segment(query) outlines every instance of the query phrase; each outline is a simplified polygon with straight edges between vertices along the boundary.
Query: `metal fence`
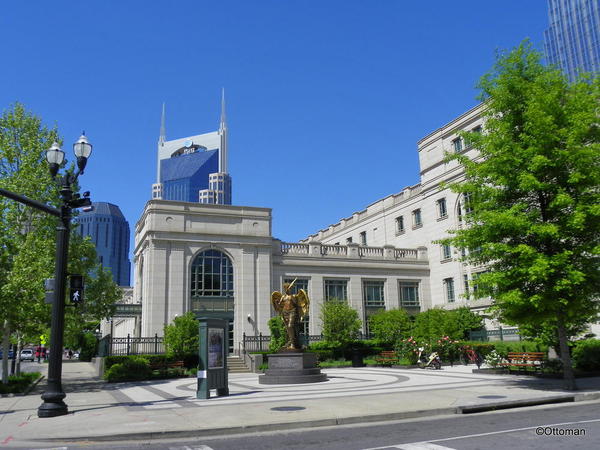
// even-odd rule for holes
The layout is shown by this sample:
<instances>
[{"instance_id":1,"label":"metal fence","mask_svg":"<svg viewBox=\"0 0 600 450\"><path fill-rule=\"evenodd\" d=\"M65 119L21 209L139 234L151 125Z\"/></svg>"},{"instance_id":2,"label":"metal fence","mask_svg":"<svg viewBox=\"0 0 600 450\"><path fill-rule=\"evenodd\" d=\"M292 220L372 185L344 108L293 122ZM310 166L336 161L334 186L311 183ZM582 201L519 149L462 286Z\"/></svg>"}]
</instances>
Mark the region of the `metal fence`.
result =
<instances>
[{"instance_id":1,"label":"metal fence","mask_svg":"<svg viewBox=\"0 0 600 450\"><path fill-rule=\"evenodd\" d=\"M114 338L108 335L101 339L99 343L98 356L113 356L130 355L153 354L164 354L165 352L163 337L158 337L155 333L155 337L131 337L128 333L127 337L122 337Z\"/></svg>"},{"instance_id":2,"label":"metal fence","mask_svg":"<svg viewBox=\"0 0 600 450\"><path fill-rule=\"evenodd\" d=\"M244 333L240 344L241 346L241 353L264 352L269 351L270 339L271 339L270 335L263 335L261 334L253 336L249 336ZM300 334L299 338L300 344L304 346L309 345L312 343L323 341L323 335L308 335ZM369 339L370 337L361 333L357 336L359 340Z\"/></svg>"},{"instance_id":3,"label":"metal fence","mask_svg":"<svg viewBox=\"0 0 600 450\"><path fill-rule=\"evenodd\" d=\"M488 330L470 331L470 340L477 341L520 341L521 339L518 328L504 328L500 327L496 330Z\"/></svg>"}]
</instances>

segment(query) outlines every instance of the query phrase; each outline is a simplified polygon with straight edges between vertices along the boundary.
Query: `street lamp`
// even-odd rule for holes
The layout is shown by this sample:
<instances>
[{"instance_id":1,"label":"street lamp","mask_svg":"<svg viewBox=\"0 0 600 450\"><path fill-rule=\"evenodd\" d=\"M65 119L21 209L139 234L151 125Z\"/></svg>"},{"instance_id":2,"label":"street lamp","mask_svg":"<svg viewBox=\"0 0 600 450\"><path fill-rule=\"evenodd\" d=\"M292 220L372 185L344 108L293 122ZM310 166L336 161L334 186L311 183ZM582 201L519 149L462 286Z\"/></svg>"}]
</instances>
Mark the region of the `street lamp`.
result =
<instances>
[{"instance_id":1,"label":"street lamp","mask_svg":"<svg viewBox=\"0 0 600 450\"><path fill-rule=\"evenodd\" d=\"M77 159L77 172L66 171L64 175L57 175L60 167L64 163L65 154L56 142L46 151L46 158L52 178L57 180L60 186L60 194L62 202L59 211L59 222L57 226L56 260L55 275L54 298L52 307L50 356L49 360L47 389L42 395L43 402L38 409L38 417L53 417L68 414L68 409L63 400L66 395L63 391L61 382L66 284L68 257L68 250L72 213L72 209L91 205L88 192L84 193L82 198L77 194L73 194L72 185L84 171L88 159L92 151L92 146L88 141L84 133L73 146L74 153Z\"/></svg>"}]
</instances>

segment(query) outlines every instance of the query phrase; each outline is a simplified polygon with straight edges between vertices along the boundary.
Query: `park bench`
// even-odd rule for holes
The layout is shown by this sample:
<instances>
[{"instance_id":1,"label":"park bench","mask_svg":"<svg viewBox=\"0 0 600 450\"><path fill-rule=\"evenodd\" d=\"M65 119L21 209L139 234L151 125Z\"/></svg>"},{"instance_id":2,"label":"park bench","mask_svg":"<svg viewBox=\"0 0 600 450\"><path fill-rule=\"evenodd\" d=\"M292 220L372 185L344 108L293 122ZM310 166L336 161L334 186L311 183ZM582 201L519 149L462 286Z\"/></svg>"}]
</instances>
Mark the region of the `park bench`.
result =
<instances>
[{"instance_id":1,"label":"park bench","mask_svg":"<svg viewBox=\"0 0 600 450\"><path fill-rule=\"evenodd\" d=\"M382 351L374 360L378 363L376 364L387 365L391 365L395 364L399 362L399 358L396 352L394 351Z\"/></svg>"},{"instance_id":2,"label":"park bench","mask_svg":"<svg viewBox=\"0 0 600 450\"><path fill-rule=\"evenodd\" d=\"M500 364L509 368L516 367L520 370L526 370L531 367L537 371L541 369L546 358L546 354L543 352L509 352L507 356L508 362Z\"/></svg>"},{"instance_id":3,"label":"park bench","mask_svg":"<svg viewBox=\"0 0 600 450\"><path fill-rule=\"evenodd\" d=\"M151 370L165 370L171 368L179 368L183 369L185 368L184 361L180 360L179 361L175 361L167 362L162 361L158 362L150 363L149 366Z\"/></svg>"}]
</instances>

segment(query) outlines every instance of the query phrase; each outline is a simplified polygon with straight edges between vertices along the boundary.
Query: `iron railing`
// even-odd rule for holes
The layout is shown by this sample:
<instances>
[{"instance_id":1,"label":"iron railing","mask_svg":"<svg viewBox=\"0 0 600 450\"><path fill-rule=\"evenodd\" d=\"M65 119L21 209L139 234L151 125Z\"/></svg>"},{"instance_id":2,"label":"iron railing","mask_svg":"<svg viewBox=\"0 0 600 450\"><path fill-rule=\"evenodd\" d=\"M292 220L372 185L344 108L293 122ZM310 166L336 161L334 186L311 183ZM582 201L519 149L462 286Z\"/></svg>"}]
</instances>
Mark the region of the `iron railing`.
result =
<instances>
[{"instance_id":1,"label":"iron railing","mask_svg":"<svg viewBox=\"0 0 600 450\"><path fill-rule=\"evenodd\" d=\"M108 335L100 340L98 350L98 356L115 356L130 355L153 354L164 354L165 352L163 337L158 337L155 333L155 337L131 337L128 333L127 337L120 337L114 338Z\"/></svg>"},{"instance_id":2,"label":"iron railing","mask_svg":"<svg viewBox=\"0 0 600 450\"><path fill-rule=\"evenodd\" d=\"M501 340L499 341L510 340L508 341L522 340L518 328L504 328L500 327L496 330L486 330L470 331L470 340L477 341L494 341Z\"/></svg>"},{"instance_id":3,"label":"iron railing","mask_svg":"<svg viewBox=\"0 0 600 450\"><path fill-rule=\"evenodd\" d=\"M244 333L241 342L241 352L243 353L264 352L269 351L269 347L271 338L270 335L264 335L261 333L258 335L251 336ZM312 343L323 341L323 335L308 335L300 334L299 338L301 345L308 345ZM359 332L358 339L361 340L365 340L370 338L370 337Z\"/></svg>"}]
</instances>

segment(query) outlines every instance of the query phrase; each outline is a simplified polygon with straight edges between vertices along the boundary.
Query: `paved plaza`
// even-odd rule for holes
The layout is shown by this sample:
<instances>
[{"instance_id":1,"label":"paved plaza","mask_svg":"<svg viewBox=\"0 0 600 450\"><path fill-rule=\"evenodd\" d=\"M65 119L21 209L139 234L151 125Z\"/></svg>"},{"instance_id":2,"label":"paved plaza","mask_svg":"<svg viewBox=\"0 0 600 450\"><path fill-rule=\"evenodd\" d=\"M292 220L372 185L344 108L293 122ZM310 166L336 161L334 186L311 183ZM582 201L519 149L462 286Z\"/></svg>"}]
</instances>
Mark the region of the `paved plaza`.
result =
<instances>
[{"instance_id":1,"label":"paved plaza","mask_svg":"<svg viewBox=\"0 0 600 450\"><path fill-rule=\"evenodd\" d=\"M515 406L536 403L600 399L600 378L578 379L580 390L575 394L564 391L560 380L519 376L472 374L473 366L445 367L441 370L403 369L366 367L360 368L324 369L329 381L314 384L294 385L259 385L257 374L229 374L230 396L196 400L196 379L189 378L133 383L105 383L94 376L93 365L83 362L64 363L63 381L69 413L65 416L41 419L37 417L37 407L41 404L40 393L44 386L44 380L30 395L0 398L0 445L17 446L50 443L139 439L149 440L163 438L200 436L357 423L460 413L469 408Z\"/></svg>"}]
</instances>

